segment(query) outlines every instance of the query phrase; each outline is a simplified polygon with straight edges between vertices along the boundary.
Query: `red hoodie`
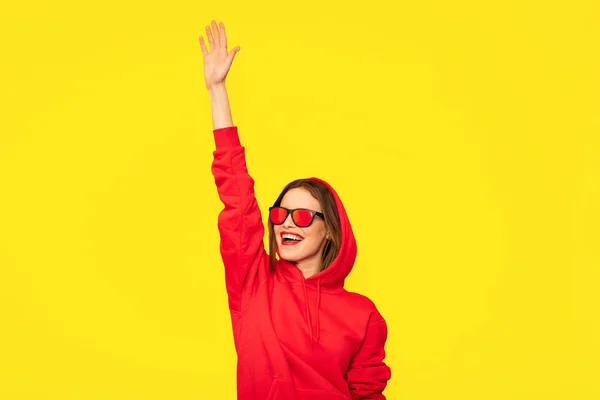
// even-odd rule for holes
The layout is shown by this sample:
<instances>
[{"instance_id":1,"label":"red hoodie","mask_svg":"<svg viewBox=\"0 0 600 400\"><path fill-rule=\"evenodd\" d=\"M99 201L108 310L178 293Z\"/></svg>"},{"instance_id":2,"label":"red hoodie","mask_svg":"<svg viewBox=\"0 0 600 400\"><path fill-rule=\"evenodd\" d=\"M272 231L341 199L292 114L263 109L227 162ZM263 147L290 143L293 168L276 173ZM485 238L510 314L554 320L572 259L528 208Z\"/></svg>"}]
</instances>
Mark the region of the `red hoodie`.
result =
<instances>
[{"instance_id":1,"label":"red hoodie","mask_svg":"<svg viewBox=\"0 0 600 400\"><path fill-rule=\"evenodd\" d=\"M220 249L225 268L225 276L236 351L238 356L237 375L238 400L299 400L386 399L382 393L391 375L391 370L384 362L387 324L371 300L364 296L346 291L343 286L356 258L356 242L345 209L336 192L325 182L316 178L310 178L325 183L334 195L340 217L342 244L337 257L327 269L308 278L294 265L284 260L278 259L274 273L270 272L269 261L263 242L265 231L254 191L254 182L247 170L244 149L240 143L237 126L213 130L216 147L212 169L219 196L225 207L217 217L221 240Z\"/></svg>"}]
</instances>

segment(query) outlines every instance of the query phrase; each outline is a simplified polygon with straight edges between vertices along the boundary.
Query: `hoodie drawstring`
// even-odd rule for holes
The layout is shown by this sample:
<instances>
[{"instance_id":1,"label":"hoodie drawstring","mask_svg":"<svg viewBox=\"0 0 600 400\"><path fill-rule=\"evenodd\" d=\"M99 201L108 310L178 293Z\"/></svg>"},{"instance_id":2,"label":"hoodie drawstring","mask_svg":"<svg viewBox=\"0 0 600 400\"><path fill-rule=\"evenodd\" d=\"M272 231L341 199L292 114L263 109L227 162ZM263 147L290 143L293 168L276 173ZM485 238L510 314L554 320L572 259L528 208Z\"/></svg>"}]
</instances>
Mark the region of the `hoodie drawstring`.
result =
<instances>
[{"instance_id":1,"label":"hoodie drawstring","mask_svg":"<svg viewBox=\"0 0 600 400\"><path fill-rule=\"evenodd\" d=\"M311 342L311 344L313 343L312 324L309 308L309 306L307 292L305 279L302 279L304 293L306 310L307 320L306 319Z\"/></svg>"},{"instance_id":2,"label":"hoodie drawstring","mask_svg":"<svg viewBox=\"0 0 600 400\"><path fill-rule=\"evenodd\" d=\"M320 284L321 278L318 278L317 283L317 296L316 315L317 335L316 341L319 342L320 336L320 327L319 310L321 295Z\"/></svg>"},{"instance_id":3,"label":"hoodie drawstring","mask_svg":"<svg viewBox=\"0 0 600 400\"><path fill-rule=\"evenodd\" d=\"M312 320L309 308L309 303L306 286L306 282L303 278L303 288L305 300L306 312L307 318L306 320L310 338L311 344L314 344L314 341L312 329ZM318 344L320 337L320 324L319 311L321 296L321 278L318 278L317 283L317 292L316 315L315 313L316 321L316 328L317 332L316 341Z\"/></svg>"}]
</instances>

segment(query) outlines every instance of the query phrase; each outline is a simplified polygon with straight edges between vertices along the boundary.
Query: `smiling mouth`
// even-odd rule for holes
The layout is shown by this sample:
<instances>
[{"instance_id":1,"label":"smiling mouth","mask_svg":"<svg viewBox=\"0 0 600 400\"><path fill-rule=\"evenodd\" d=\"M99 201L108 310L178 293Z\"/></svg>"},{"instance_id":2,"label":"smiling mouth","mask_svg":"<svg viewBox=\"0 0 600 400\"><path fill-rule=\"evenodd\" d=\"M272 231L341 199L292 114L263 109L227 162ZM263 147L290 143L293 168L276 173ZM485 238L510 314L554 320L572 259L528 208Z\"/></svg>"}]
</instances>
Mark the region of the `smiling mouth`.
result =
<instances>
[{"instance_id":1,"label":"smiling mouth","mask_svg":"<svg viewBox=\"0 0 600 400\"><path fill-rule=\"evenodd\" d=\"M291 245L295 245L301 242L303 239L301 236L292 234L285 233L281 235L281 239L282 245L288 246Z\"/></svg>"}]
</instances>

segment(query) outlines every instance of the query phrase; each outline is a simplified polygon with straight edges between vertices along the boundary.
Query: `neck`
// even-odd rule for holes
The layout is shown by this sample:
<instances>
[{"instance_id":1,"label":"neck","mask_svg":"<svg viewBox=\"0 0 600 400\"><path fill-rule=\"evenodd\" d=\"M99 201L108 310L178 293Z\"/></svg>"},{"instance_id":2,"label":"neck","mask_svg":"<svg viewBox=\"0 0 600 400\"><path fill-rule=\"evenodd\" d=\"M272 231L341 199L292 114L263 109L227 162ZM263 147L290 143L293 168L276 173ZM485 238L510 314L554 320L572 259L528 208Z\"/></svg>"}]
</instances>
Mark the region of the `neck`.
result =
<instances>
[{"instance_id":1,"label":"neck","mask_svg":"<svg viewBox=\"0 0 600 400\"><path fill-rule=\"evenodd\" d=\"M302 271L304 278L308 278L320 272L320 258L314 258L316 259L311 259L299 261L295 263L296 267Z\"/></svg>"}]
</instances>

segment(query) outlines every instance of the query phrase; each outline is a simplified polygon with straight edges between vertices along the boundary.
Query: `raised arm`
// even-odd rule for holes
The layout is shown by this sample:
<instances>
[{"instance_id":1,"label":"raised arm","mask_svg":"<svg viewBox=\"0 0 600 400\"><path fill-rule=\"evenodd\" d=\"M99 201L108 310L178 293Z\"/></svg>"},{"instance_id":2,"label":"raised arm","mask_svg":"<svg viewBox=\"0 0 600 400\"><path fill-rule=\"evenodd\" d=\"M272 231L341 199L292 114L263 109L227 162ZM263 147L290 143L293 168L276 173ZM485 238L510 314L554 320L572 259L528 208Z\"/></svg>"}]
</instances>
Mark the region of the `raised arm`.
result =
<instances>
[{"instance_id":1,"label":"raised arm","mask_svg":"<svg viewBox=\"0 0 600 400\"><path fill-rule=\"evenodd\" d=\"M264 278L268 268L268 257L263 246L264 229L260 211L255 198L254 183L246 168L245 150L240 143L237 127L233 125L230 106L225 85L225 80L238 47L228 54L224 24L220 23L220 30L212 20L213 33L207 25L206 33L212 51L208 51L201 36L200 41L204 62L204 72L206 84L211 100L215 148L212 169L219 196L224 206L218 218L218 226L221 240L220 249L225 268L226 287L229 299L229 306L233 314L240 313L243 307L244 294L250 294L254 286Z\"/></svg>"},{"instance_id":2,"label":"raised arm","mask_svg":"<svg viewBox=\"0 0 600 400\"><path fill-rule=\"evenodd\" d=\"M210 52L207 48L201 35L199 39L203 57L205 83L210 95L212 112L213 128L216 129L233 126L230 106L225 85L225 81L236 53L240 50L240 46L235 47L232 51L228 53L227 48L227 38L224 24L221 22L219 28L214 20L211 22L214 35L209 26L206 26L206 34L210 47Z\"/></svg>"},{"instance_id":3,"label":"raised arm","mask_svg":"<svg viewBox=\"0 0 600 400\"><path fill-rule=\"evenodd\" d=\"M253 288L263 280L268 272L268 257L265 251L263 242L264 228L260 211L254 194L254 182L247 170L245 158L245 149L240 145L237 128L233 126L214 130L214 135L216 147L212 169L219 196L224 205L224 209L220 213L218 219L218 226L221 240L220 249L225 268L227 290L229 299L229 305L232 312L241 312L243 306L242 301L245 294L250 295Z\"/></svg>"}]
</instances>

